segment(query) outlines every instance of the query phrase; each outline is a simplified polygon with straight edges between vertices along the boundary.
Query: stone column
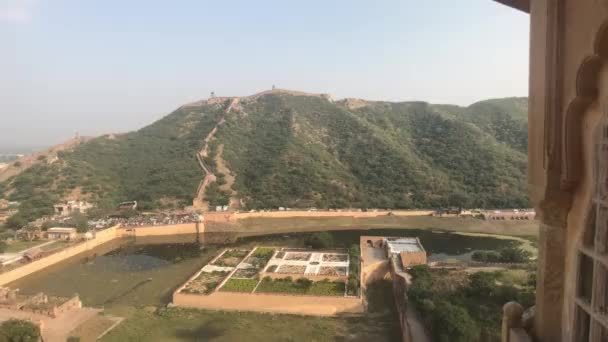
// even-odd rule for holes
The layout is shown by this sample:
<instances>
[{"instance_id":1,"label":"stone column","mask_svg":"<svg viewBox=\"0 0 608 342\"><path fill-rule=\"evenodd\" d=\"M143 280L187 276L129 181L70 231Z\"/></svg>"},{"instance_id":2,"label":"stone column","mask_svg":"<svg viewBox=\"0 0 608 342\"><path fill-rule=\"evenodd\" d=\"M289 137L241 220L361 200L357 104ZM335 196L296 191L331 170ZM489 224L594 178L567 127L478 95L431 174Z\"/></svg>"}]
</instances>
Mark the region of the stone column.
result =
<instances>
[{"instance_id":1,"label":"stone column","mask_svg":"<svg viewBox=\"0 0 608 342\"><path fill-rule=\"evenodd\" d=\"M524 310L522 306L516 302L507 302L503 307L502 330L502 337L501 342L509 342L511 339L510 333L513 328L522 328L522 317Z\"/></svg>"}]
</instances>

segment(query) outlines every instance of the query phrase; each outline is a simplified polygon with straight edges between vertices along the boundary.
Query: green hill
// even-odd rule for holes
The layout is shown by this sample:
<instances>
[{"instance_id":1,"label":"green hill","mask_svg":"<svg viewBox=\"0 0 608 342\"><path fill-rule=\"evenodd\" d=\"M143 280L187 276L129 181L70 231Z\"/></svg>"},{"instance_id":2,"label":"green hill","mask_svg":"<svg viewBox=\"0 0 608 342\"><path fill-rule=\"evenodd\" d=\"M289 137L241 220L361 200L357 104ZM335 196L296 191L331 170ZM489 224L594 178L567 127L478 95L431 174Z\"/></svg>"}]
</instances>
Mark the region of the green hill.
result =
<instances>
[{"instance_id":1,"label":"green hill","mask_svg":"<svg viewBox=\"0 0 608 342\"><path fill-rule=\"evenodd\" d=\"M143 208L180 207L191 204L203 175L195 157L205 138L222 118L226 119L212 141L206 162L219 179L207 189L207 199L214 205L227 203L230 193L246 208L307 207L330 208L334 207L427 208L454 205L477 207L523 207L528 205L525 187L527 136L527 98L513 98L484 101L465 107L414 102L366 102L353 107L348 101L333 102L324 97L271 93L256 97L242 98L235 110L225 113L231 99L216 103L185 106L145 128L123 135L99 137L59 155L59 162L40 164L0 184L0 193L4 198L23 202L20 214L26 219L48 213L53 202L72 194L87 196L102 207L110 207L123 200L138 200ZM219 173L219 147L222 147L221 160L235 178L232 189L227 188L227 174Z\"/></svg>"}]
</instances>

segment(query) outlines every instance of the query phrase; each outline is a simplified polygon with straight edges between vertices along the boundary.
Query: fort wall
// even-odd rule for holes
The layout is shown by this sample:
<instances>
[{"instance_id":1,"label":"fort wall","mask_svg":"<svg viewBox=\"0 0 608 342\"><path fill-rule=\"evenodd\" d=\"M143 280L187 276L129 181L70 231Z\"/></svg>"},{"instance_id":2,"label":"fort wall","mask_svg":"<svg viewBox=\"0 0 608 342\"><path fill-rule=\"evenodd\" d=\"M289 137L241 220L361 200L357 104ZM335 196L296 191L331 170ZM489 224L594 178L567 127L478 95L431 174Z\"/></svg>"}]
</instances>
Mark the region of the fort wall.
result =
<instances>
[{"instance_id":1,"label":"fort wall","mask_svg":"<svg viewBox=\"0 0 608 342\"><path fill-rule=\"evenodd\" d=\"M85 252L105 243L117 238L117 231L118 227L116 226L97 232L97 233L95 238L64 249L60 251L50 255L1 274L0 275L0 287L21 278L58 263L76 255Z\"/></svg>"},{"instance_id":2,"label":"fort wall","mask_svg":"<svg viewBox=\"0 0 608 342\"><path fill-rule=\"evenodd\" d=\"M190 307L217 310L240 311L254 311L258 312L291 314L325 316L331 316L343 313L363 313L363 307L362 300L357 297L304 296L272 294L220 292L215 292L209 295L199 295L180 293L176 291L173 295L173 305L180 307Z\"/></svg>"},{"instance_id":3,"label":"fort wall","mask_svg":"<svg viewBox=\"0 0 608 342\"><path fill-rule=\"evenodd\" d=\"M133 236L137 237L158 236L172 235L191 234L199 234L204 232L204 224L202 223L191 222L193 223L188 223L169 225L150 226L132 227L119 228L119 236Z\"/></svg>"},{"instance_id":4,"label":"fort wall","mask_svg":"<svg viewBox=\"0 0 608 342\"><path fill-rule=\"evenodd\" d=\"M241 220L252 218L284 218L307 217L315 218L324 217L341 217L364 218L370 218L390 215L403 217L412 216L430 216L435 212L432 210L403 210L391 211L387 210L369 211L346 210L338 211L318 211L296 210L288 211L275 211L253 212L208 212L204 214L205 222L222 223L235 223Z\"/></svg>"},{"instance_id":5,"label":"fort wall","mask_svg":"<svg viewBox=\"0 0 608 342\"><path fill-rule=\"evenodd\" d=\"M430 210L414 210L392 211L385 210L371 211L365 211L367 212L351 210L353 211L276 211L264 212L242 213L236 213L234 214L237 220L249 218L279 218L302 217L352 217L359 218L385 216L391 215L398 216L428 216L432 215L434 211Z\"/></svg>"}]
</instances>

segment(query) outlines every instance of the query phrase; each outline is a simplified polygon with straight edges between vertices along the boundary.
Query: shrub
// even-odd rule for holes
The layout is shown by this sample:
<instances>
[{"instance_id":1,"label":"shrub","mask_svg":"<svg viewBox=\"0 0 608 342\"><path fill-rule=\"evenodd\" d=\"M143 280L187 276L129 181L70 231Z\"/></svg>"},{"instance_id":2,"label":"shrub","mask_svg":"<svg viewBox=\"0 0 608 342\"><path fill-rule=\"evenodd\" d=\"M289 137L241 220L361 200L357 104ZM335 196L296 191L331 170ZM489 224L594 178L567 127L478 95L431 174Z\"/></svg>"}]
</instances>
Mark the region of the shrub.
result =
<instances>
[{"instance_id":1,"label":"shrub","mask_svg":"<svg viewBox=\"0 0 608 342\"><path fill-rule=\"evenodd\" d=\"M21 342L38 341L40 338L40 330L38 326L31 322L26 320L11 319L4 322L0 325L0 341L16 341Z\"/></svg>"},{"instance_id":2,"label":"shrub","mask_svg":"<svg viewBox=\"0 0 608 342\"><path fill-rule=\"evenodd\" d=\"M230 278L219 291L234 292L252 292L258 283L258 279L240 279Z\"/></svg>"},{"instance_id":3,"label":"shrub","mask_svg":"<svg viewBox=\"0 0 608 342\"><path fill-rule=\"evenodd\" d=\"M456 306L444 301L436 303L436 307L433 311L433 316L432 320L433 324L433 331L436 341L445 342L466 342L475 341L479 335L479 329L468 313L464 308Z\"/></svg>"},{"instance_id":4,"label":"shrub","mask_svg":"<svg viewBox=\"0 0 608 342\"><path fill-rule=\"evenodd\" d=\"M524 263L529 261L531 253L520 248L510 247L499 250L501 261L503 262Z\"/></svg>"},{"instance_id":5,"label":"shrub","mask_svg":"<svg viewBox=\"0 0 608 342\"><path fill-rule=\"evenodd\" d=\"M333 236L328 232L321 232L319 233L315 233L309 236L305 243L309 246L310 246L315 249L324 249L333 247Z\"/></svg>"},{"instance_id":6,"label":"shrub","mask_svg":"<svg viewBox=\"0 0 608 342\"><path fill-rule=\"evenodd\" d=\"M273 248L269 248L261 247L262 248L257 248L253 254L253 256L257 258L270 259L273 255L275 251Z\"/></svg>"},{"instance_id":7,"label":"shrub","mask_svg":"<svg viewBox=\"0 0 608 342\"><path fill-rule=\"evenodd\" d=\"M475 251L471 257L474 261L494 263L494 262L509 263L524 263L529 261L531 254L530 252L522 250L521 248L512 247L508 247L502 249L497 252L493 251Z\"/></svg>"},{"instance_id":8,"label":"shrub","mask_svg":"<svg viewBox=\"0 0 608 342\"><path fill-rule=\"evenodd\" d=\"M311 286L313 283L313 281L307 278L301 277L296 280L296 284L301 287L303 288L307 288Z\"/></svg>"}]
</instances>

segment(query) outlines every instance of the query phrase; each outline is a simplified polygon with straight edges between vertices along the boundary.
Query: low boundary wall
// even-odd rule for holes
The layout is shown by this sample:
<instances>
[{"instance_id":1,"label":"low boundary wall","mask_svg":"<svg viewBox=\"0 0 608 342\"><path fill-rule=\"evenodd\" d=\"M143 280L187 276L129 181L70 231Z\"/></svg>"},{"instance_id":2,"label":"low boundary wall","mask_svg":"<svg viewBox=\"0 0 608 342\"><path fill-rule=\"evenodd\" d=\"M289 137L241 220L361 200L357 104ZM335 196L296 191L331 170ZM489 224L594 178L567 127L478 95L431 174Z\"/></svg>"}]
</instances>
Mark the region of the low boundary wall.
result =
<instances>
[{"instance_id":1,"label":"low boundary wall","mask_svg":"<svg viewBox=\"0 0 608 342\"><path fill-rule=\"evenodd\" d=\"M161 226L150 226L123 228L118 225L97 232L94 239L88 240L57 252L32 262L0 274L0 286L2 286L58 263L77 255L86 252L106 243L118 238L130 236L140 237L191 234L204 233L204 224L202 223L191 223Z\"/></svg>"},{"instance_id":2,"label":"low boundary wall","mask_svg":"<svg viewBox=\"0 0 608 342\"><path fill-rule=\"evenodd\" d=\"M117 238L117 226L116 226L97 232L95 238L64 249L58 252L19 267L1 274L0 275L0 286L2 286L55 264L65 260L71 257L94 248Z\"/></svg>"},{"instance_id":3,"label":"low boundary wall","mask_svg":"<svg viewBox=\"0 0 608 342\"><path fill-rule=\"evenodd\" d=\"M336 211L318 211L296 210L291 210L287 211L275 211L253 212L208 212L203 215L206 222L223 223L235 223L239 220L251 218L283 218L310 217L314 218L319 217L341 217L364 218L370 218L382 216L430 216L435 212L432 210L399 210L391 211L387 210L367 211L348 210Z\"/></svg>"},{"instance_id":4,"label":"low boundary wall","mask_svg":"<svg viewBox=\"0 0 608 342\"><path fill-rule=\"evenodd\" d=\"M367 212L353 210L333 211L305 211L278 211L264 212L242 213L234 213L237 220L249 218L278 218L301 217L352 217L359 218L385 216L391 215L398 216L429 216L433 214L434 210L412 210L390 211L386 210L370 211L365 211Z\"/></svg>"},{"instance_id":5,"label":"low boundary wall","mask_svg":"<svg viewBox=\"0 0 608 342\"><path fill-rule=\"evenodd\" d=\"M360 313L364 312L362 300L357 297L304 296L300 295L263 294L257 293L214 292L208 295L199 295L180 293L176 291L173 295L173 305L180 307L188 307L217 310L240 311L254 311L258 312L324 316L331 316L343 313Z\"/></svg>"},{"instance_id":6,"label":"low boundary wall","mask_svg":"<svg viewBox=\"0 0 608 342\"><path fill-rule=\"evenodd\" d=\"M199 234L204 233L204 225L202 222L198 223L192 222L193 223L188 223L169 225L150 226L132 227L121 227L119 230L119 236L133 236L138 237L171 235L194 234Z\"/></svg>"}]
</instances>

